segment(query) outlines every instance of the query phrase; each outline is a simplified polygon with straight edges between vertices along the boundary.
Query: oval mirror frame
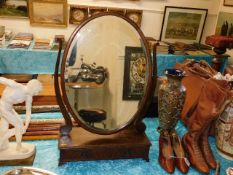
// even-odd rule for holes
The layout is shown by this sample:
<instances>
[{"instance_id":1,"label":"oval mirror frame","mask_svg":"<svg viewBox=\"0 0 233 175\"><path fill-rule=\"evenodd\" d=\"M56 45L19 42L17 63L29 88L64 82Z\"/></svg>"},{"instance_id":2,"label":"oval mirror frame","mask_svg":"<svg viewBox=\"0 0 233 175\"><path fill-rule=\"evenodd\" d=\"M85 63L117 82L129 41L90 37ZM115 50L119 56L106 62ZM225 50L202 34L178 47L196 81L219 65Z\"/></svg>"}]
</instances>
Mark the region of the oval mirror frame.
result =
<instances>
[{"instance_id":1,"label":"oval mirror frame","mask_svg":"<svg viewBox=\"0 0 233 175\"><path fill-rule=\"evenodd\" d=\"M103 12L105 13L100 13L92 16L81 23L74 31L71 35L68 41L63 54L61 69L61 78L60 83L62 94L62 99L69 115L73 118L75 122L77 122L79 126L80 126L86 130L96 134L107 135L115 133L122 130L127 127L129 127L132 125L137 125L137 123L140 123L142 119L145 114L148 107L150 103L150 100L153 95L153 91L155 86L155 82L153 77L152 62L151 56L149 49L148 44L144 35L140 28L137 26L138 25L123 15L112 12ZM70 105L69 100L66 93L65 83L65 74L66 64L68 53L74 39L81 29L88 23L97 18L100 18L104 16L113 16L118 17L125 21L135 29L140 37L142 45L146 48L143 48L145 55L147 64L146 67L147 68L146 73L146 85L144 88L144 93L140 101L139 101L137 110L135 113L127 122L112 130L105 130L92 127L91 127L87 125L79 119L79 118L74 112L71 106Z\"/></svg>"}]
</instances>

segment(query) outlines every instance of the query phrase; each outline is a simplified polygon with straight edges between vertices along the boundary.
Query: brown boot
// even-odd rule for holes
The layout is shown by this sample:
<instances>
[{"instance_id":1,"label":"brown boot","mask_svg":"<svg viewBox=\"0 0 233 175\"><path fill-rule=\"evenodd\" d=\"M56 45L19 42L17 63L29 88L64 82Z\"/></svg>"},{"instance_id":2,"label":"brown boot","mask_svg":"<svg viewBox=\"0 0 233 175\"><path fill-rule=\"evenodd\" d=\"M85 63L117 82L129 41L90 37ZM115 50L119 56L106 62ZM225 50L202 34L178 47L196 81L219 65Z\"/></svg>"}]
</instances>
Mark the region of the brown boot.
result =
<instances>
[{"instance_id":1,"label":"brown boot","mask_svg":"<svg viewBox=\"0 0 233 175\"><path fill-rule=\"evenodd\" d=\"M225 107L230 101L231 96L229 92L220 86L213 80L207 80L202 88L198 102L196 107L194 111L190 117L186 119L186 123L188 127L188 133L182 138L182 143L188 155L189 160L191 164L198 170L203 173L209 173L209 169L206 160L210 158L204 158L207 153L203 153L201 148L207 150L208 145L209 146L207 138L202 138L202 136L207 129L210 125L212 121L218 117L221 114ZM205 142L200 147L200 141ZM215 164L211 164L212 167Z\"/></svg>"},{"instance_id":2,"label":"brown boot","mask_svg":"<svg viewBox=\"0 0 233 175\"><path fill-rule=\"evenodd\" d=\"M175 163L173 157L173 152L171 144L170 136L168 132L166 131L162 131L159 138L159 156L158 160L162 168L168 172L169 173L173 173L175 169Z\"/></svg>"},{"instance_id":3,"label":"brown boot","mask_svg":"<svg viewBox=\"0 0 233 175\"><path fill-rule=\"evenodd\" d=\"M182 139L182 144L185 149L186 153L188 154L188 158L192 166L196 168L196 169L202 173L208 174L209 172L209 168L204 158L201 150L199 146L198 142L200 135L200 133L196 132L191 132L193 133L188 132Z\"/></svg>"},{"instance_id":4,"label":"brown boot","mask_svg":"<svg viewBox=\"0 0 233 175\"><path fill-rule=\"evenodd\" d=\"M209 144L208 141L209 132L211 124L210 124L203 133L201 137L200 147L201 147L202 152L207 164L208 164L210 168L215 169L216 169L217 164L214 156L212 152Z\"/></svg>"},{"instance_id":5,"label":"brown boot","mask_svg":"<svg viewBox=\"0 0 233 175\"><path fill-rule=\"evenodd\" d=\"M175 155L175 164L178 169L183 173L184 173L184 174L188 172L189 168L188 164L186 163L189 163L185 161L188 161L184 159L187 159L185 155L185 153L179 137L175 131L174 130L171 134L171 139L172 143L173 151Z\"/></svg>"}]
</instances>

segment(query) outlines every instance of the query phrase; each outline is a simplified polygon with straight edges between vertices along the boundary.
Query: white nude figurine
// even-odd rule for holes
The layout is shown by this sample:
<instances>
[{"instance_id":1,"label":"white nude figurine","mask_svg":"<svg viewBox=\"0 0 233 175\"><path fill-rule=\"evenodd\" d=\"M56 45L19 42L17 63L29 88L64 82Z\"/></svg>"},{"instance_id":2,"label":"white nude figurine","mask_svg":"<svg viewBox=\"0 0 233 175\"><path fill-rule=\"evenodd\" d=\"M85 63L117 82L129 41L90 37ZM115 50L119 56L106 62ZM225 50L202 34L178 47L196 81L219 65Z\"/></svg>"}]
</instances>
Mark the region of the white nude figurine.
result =
<instances>
[{"instance_id":1,"label":"white nude figurine","mask_svg":"<svg viewBox=\"0 0 233 175\"><path fill-rule=\"evenodd\" d=\"M16 152L20 152L22 153L27 151L27 149L23 147L21 142L22 140L22 136L26 131L29 125L31 118L32 97L38 94L42 89L42 85L39 81L35 79L31 80L25 85L18 83L13 80L2 77L0 77L0 84L2 84L6 86L2 93L2 95L0 99L0 155L2 152L2 156L4 150L8 149L9 145L9 139L10 137L15 135L16 141ZM21 118L15 110L14 110L13 106L14 104L23 103L21 102L25 102L26 108L26 112L25 125L23 122ZM13 127L12 129L8 128L10 123Z\"/></svg>"}]
</instances>

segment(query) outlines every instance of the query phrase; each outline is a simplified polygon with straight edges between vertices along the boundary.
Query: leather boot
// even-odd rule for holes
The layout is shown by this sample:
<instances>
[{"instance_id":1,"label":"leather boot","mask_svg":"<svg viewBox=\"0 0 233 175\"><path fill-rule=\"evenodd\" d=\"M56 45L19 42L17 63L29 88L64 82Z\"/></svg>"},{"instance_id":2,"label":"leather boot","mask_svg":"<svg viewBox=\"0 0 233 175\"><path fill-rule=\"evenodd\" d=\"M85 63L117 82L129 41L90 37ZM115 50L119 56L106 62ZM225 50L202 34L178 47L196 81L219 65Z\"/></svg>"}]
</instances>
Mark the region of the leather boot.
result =
<instances>
[{"instance_id":1,"label":"leather boot","mask_svg":"<svg viewBox=\"0 0 233 175\"><path fill-rule=\"evenodd\" d=\"M182 143L188 155L189 160L191 164L198 170L203 173L209 173L209 168L206 162L210 158L205 158L200 146L200 141L205 141L201 139L204 132L209 126L213 120L217 118L222 112L225 108L227 104L229 104L231 96L229 92L225 89L222 89L216 82L211 80L207 80L202 89L200 96L198 100L197 106L191 116L186 121L188 128L188 133L182 138ZM205 149L208 144L208 139L205 143Z\"/></svg>"},{"instance_id":2,"label":"leather boot","mask_svg":"<svg viewBox=\"0 0 233 175\"><path fill-rule=\"evenodd\" d=\"M202 173L207 174L209 173L209 168L204 158L201 150L199 146L198 141L200 136L200 132L188 132L182 139L182 144L185 149L186 153L188 154L188 158L192 166L196 168L196 169Z\"/></svg>"},{"instance_id":3,"label":"leather boot","mask_svg":"<svg viewBox=\"0 0 233 175\"><path fill-rule=\"evenodd\" d=\"M170 136L168 132L169 131L161 131L161 133L159 139L159 156L158 160L162 168L168 172L169 173L173 173L175 169L175 163L173 157L173 152L171 144Z\"/></svg>"},{"instance_id":4,"label":"leather boot","mask_svg":"<svg viewBox=\"0 0 233 175\"><path fill-rule=\"evenodd\" d=\"M201 137L201 141L200 144L201 150L206 161L208 165L211 169L216 169L217 164L214 156L211 149L209 144L208 141L208 137L211 124L208 126L207 127L203 133Z\"/></svg>"},{"instance_id":5,"label":"leather boot","mask_svg":"<svg viewBox=\"0 0 233 175\"><path fill-rule=\"evenodd\" d=\"M181 141L179 137L175 131L172 131L171 134L171 139L172 143L173 151L175 155L175 164L178 169L183 173L187 173L189 169L188 163L186 159L187 159L182 145Z\"/></svg>"}]
</instances>

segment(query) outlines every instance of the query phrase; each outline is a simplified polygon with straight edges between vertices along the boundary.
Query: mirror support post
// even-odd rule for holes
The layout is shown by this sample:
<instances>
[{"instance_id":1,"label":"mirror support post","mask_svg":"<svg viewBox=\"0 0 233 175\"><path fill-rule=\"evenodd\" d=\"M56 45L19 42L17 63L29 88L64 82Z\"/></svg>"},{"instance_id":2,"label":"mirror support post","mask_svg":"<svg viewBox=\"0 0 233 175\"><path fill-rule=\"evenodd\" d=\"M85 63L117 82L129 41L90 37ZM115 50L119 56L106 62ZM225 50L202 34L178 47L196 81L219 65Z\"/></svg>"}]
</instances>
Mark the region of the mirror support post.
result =
<instances>
[{"instance_id":1,"label":"mirror support post","mask_svg":"<svg viewBox=\"0 0 233 175\"><path fill-rule=\"evenodd\" d=\"M65 120L65 125L63 126L61 126L60 131L61 135L65 136L69 135L70 132L72 128L72 122L67 111L67 109L65 105L61 94L61 90L59 80L59 73L60 61L61 53L63 42L61 38L59 38L58 41L59 45L59 49L57 57L56 66L55 64L54 81L54 85L56 97L57 102L60 107L60 109Z\"/></svg>"}]
</instances>

